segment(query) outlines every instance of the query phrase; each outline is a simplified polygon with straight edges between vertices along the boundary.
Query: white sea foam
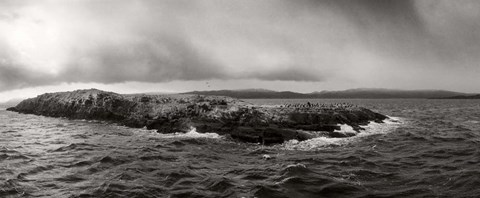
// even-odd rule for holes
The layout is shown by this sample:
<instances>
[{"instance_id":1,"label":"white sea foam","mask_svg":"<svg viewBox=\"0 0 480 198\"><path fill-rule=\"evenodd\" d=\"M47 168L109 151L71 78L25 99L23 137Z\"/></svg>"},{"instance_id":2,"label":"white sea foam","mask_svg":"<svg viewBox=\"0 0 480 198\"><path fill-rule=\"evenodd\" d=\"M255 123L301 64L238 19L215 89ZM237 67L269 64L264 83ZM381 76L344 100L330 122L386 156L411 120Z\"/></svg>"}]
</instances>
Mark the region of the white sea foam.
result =
<instances>
[{"instance_id":1,"label":"white sea foam","mask_svg":"<svg viewBox=\"0 0 480 198\"><path fill-rule=\"evenodd\" d=\"M167 134L158 133L155 129L151 130L146 129L146 128L136 130L140 132L139 134L142 134L155 137L158 138L200 138L219 139L224 137L216 133L200 133L196 131L196 128L192 127L191 127L190 131L186 132L187 133L178 132Z\"/></svg>"},{"instance_id":2,"label":"white sea foam","mask_svg":"<svg viewBox=\"0 0 480 198\"><path fill-rule=\"evenodd\" d=\"M320 137L307 140L303 141L293 140L288 141L281 146L282 149L291 150L303 150L307 151L320 149L329 146L339 146L347 144L360 140L364 137L373 135L378 134L383 134L391 132L402 124L402 119L397 117L390 117L384 121L384 123L371 122L366 126L361 126L366 129L362 131L355 136L344 138L340 138ZM347 125L340 125L341 130L337 132L351 133L356 133L353 128Z\"/></svg>"},{"instance_id":3,"label":"white sea foam","mask_svg":"<svg viewBox=\"0 0 480 198\"><path fill-rule=\"evenodd\" d=\"M355 133L357 132L353 129L354 128L346 124L340 124L342 125L338 125L340 126L340 130L336 130L336 131L346 133Z\"/></svg>"},{"instance_id":4,"label":"white sea foam","mask_svg":"<svg viewBox=\"0 0 480 198\"><path fill-rule=\"evenodd\" d=\"M189 132L185 133L176 133L172 135L175 137L193 138L207 138L218 139L223 137L216 133L198 133L194 127L191 127L191 130Z\"/></svg>"},{"instance_id":5,"label":"white sea foam","mask_svg":"<svg viewBox=\"0 0 480 198\"><path fill-rule=\"evenodd\" d=\"M385 123L379 123L371 122L366 126L361 126L366 129L358 133L350 126L345 124L339 125L341 129L336 132L345 133L357 133L357 135L352 137L343 138L319 137L303 141L293 140L286 142L280 146L282 149L291 150L313 150L329 146L339 146L351 143L358 140L363 137L372 135L377 134L389 133L402 124L402 119L397 117L390 117L383 122ZM198 138L221 139L225 137L215 133L200 133L196 131L196 128L192 127L190 131L186 133L176 132L177 133L165 134L159 133L155 130L148 130L145 128L141 129L137 129L139 135L144 135L159 138Z\"/></svg>"}]
</instances>

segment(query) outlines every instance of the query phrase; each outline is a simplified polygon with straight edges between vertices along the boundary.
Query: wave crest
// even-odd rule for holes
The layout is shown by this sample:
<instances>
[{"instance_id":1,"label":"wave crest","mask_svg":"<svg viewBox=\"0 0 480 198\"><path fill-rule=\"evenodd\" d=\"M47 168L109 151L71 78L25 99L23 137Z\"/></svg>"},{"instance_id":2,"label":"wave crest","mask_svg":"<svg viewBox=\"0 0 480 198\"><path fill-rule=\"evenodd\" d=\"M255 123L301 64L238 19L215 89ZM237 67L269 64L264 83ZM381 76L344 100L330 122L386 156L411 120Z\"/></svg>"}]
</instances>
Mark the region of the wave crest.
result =
<instances>
[{"instance_id":1,"label":"wave crest","mask_svg":"<svg viewBox=\"0 0 480 198\"><path fill-rule=\"evenodd\" d=\"M355 136L343 138L319 137L303 141L293 140L288 141L281 145L281 149L290 150L297 150L308 151L320 149L326 147L336 146L340 146L351 143L360 139L360 138L377 134L384 134L389 133L393 131L397 128L403 123L401 118L395 117L390 117L382 123L371 122L366 126L361 126L366 129ZM345 125L341 125L341 130L337 132L351 133L356 133L351 126Z\"/></svg>"}]
</instances>

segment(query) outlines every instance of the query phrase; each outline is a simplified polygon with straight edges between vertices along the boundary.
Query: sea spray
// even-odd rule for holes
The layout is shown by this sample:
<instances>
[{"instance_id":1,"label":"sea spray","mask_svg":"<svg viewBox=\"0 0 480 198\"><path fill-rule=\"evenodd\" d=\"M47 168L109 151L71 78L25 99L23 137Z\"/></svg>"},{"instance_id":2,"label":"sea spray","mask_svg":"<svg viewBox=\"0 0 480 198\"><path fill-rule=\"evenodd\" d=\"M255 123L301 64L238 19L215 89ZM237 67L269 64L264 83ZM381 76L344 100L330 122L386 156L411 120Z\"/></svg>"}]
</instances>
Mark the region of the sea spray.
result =
<instances>
[{"instance_id":1,"label":"sea spray","mask_svg":"<svg viewBox=\"0 0 480 198\"><path fill-rule=\"evenodd\" d=\"M390 117L382 123L371 122L366 126L361 126L366 130L363 130L355 136L346 138L341 138L319 137L303 141L293 140L288 141L283 144L279 146L274 146L281 149L288 150L296 150L309 151L321 149L325 147L334 146L339 146L352 143L353 142L361 140L361 138L377 134L383 134L388 133L393 131L397 128L403 124L402 119L397 117ZM351 126L345 125L340 125L341 129L337 132L355 132Z\"/></svg>"}]
</instances>

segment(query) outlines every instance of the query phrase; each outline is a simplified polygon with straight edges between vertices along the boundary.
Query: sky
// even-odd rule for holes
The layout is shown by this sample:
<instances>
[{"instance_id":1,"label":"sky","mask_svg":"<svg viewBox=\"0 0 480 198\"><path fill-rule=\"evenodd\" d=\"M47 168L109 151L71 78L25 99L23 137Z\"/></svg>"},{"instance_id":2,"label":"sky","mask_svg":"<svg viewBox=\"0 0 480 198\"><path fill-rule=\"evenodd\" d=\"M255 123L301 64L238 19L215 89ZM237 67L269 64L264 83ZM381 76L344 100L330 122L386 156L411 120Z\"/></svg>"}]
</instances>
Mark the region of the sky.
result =
<instances>
[{"instance_id":1,"label":"sky","mask_svg":"<svg viewBox=\"0 0 480 198\"><path fill-rule=\"evenodd\" d=\"M32 97L45 92L63 91L90 88L96 88L123 93L156 92L179 92L200 90L260 88L304 92L358 88L425 89L442 89L465 92L480 92L480 1L474 0L247 0L27 0L1 0L0 5L0 102L15 98Z\"/></svg>"}]
</instances>

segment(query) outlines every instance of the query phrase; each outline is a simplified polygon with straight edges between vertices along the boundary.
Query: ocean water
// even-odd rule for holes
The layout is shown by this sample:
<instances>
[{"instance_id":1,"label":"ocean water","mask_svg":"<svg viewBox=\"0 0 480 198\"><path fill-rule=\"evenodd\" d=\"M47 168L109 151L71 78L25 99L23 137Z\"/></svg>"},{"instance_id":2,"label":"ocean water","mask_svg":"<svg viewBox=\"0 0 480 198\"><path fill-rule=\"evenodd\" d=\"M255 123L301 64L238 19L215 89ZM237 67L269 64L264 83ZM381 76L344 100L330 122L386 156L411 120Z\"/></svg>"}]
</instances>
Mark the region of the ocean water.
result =
<instances>
[{"instance_id":1,"label":"ocean water","mask_svg":"<svg viewBox=\"0 0 480 198\"><path fill-rule=\"evenodd\" d=\"M318 138L302 142L292 141L280 145L266 146L236 142L213 133L201 134L194 131L184 134L162 134L142 129L133 129L107 123L19 114L0 109L0 197L480 197L480 100L390 100L308 100L323 103L348 102L366 107L392 117L383 124L370 124L359 136L348 138ZM303 102L307 100L270 100L247 100L253 103L266 105ZM341 130L351 130L346 125Z\"/></svg>"}]
</instances>

